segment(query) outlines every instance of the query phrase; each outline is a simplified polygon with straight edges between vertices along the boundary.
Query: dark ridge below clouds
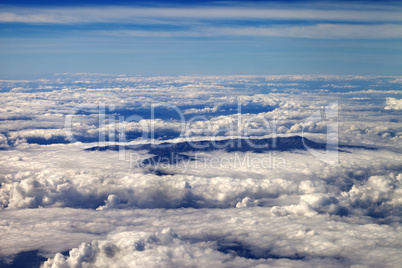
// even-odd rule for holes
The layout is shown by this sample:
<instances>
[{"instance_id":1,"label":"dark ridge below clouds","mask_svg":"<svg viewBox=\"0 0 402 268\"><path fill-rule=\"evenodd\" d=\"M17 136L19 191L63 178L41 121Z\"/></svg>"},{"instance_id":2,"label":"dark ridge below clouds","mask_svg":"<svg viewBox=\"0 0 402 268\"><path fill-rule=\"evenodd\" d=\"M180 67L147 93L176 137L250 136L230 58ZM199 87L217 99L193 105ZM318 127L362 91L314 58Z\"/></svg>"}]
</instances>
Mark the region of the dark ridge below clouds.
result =
<instances>
[{"instance_id":1,"label":"dark ridge below clouds","mask_svg":"<svg viewBox=\"0 0 402 268\"><path fill-rule=\"evenodd\" d=\"M101 146L97 146L85 149L88 151L105 151L110 150L117 151L121 149L136 150L146 150L151 154L159 155L176 154L187 152L208 152L216 150L225 150L228 152L247 152L249 151L258 153L268 151L283 151L306 150L306 146L313 149L323 150L327 149L336 150L336 148L332 148L326 144L316 142L300 136L294 136L290 137L282 137L258 139L229 139L214 141L207 140L201 141L190 141L174 143L170 143L166 142L158 145L153 144L122 146L117 145ZM375 150L376 148L362 146L346 145L337 145L341 148L353 148L360 149Z\"/></svg>"}]
</instances>

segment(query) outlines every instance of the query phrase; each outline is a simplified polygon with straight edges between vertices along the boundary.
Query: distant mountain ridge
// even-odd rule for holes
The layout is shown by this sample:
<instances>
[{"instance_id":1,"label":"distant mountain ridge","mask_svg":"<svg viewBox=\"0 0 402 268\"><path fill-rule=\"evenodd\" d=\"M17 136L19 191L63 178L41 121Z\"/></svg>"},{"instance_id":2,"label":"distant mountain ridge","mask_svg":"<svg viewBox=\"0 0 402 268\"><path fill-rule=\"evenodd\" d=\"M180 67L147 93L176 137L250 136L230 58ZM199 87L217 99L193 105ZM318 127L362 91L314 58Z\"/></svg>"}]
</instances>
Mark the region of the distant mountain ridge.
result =
<instances>
[{"instance_id":1,"label":"distant mountain ridge","mask_svg":"<svg viewBox=\"0 0 402 268\"><path fill-rule=\"evenodd\" d=\"M174 143L148 144L123 146L117 145L101 146L97 146L85 149L88 151L103 151L110 150L117 151L122 149L129 150L143 150L147 151L151 154L160 155L164 155L172 153L176 154L188 152L207 152L217 150L224 150L228 152L250 152L261 153L267 151L280 151L307 150L306 146L311 149L322 150L328 149L331 150L340 150L337 148L332 148L324 143L318 143L300 136L292 136L290 137L281 137L257 139L241 138L212 141L208 140L198 141L189 141ZM339 145L338 148L353 148L376 149L362 146Z\"/></svg>"}]
</instances>

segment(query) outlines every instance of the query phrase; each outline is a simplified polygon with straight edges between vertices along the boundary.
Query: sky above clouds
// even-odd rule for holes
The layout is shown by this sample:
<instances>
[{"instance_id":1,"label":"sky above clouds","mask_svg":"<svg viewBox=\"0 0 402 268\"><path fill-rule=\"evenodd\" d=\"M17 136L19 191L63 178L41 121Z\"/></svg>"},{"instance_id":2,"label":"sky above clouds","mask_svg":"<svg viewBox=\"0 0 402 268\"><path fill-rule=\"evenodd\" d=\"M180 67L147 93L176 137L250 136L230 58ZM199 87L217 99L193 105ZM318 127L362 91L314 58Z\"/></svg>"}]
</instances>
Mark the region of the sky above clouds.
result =
<instances>
[{"instance_id":1,"label":"sky above clouds","mask_svg":"<svg viewBox=\"0 0 402 268\"><path fill-rule=\"evenodd\" d=\"M226 1L214 2L210 1L138 2L134 4L126 2L91 1L84 3L80 1L57 2L47 1L2 1L0 8L0 73L5 78L29 75L42 75L63 72L94 72L135 75L248 74L339 74L397 75L402 74L402 5L398 2L356 2L336 1L328 2L266 1L238 2Z\"/></svg>"}]
</instances>

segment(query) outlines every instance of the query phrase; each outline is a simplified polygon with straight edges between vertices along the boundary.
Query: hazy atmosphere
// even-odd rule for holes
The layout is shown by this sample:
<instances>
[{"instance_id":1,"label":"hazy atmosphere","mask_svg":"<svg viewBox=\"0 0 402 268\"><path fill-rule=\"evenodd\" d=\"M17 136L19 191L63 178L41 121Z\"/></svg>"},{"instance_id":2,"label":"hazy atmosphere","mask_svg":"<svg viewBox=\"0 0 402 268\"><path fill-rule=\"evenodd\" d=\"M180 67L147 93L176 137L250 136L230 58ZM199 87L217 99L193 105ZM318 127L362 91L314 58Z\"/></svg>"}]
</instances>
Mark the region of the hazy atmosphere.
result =
<instances>
[{"instance_id":1,"label":"hazy atmosphere","mask_svg":"<svg viewBox=\"0 0 402 268\"><path fill-rule=\"evenodd\" d=\"M230 75L281 74L402 75L402 52L401 5L399 1L391 2L338 1L324 2L294 1L218 1L175 1L132 2L119 1L111 3L104 2L58 1L12 1L4 0L0 8L0 50L1 76L17 76L22 79L24 75L51 75L55 73L96 73L142 75Z\"/></svg>"},{"instance_id":2,"label":"hazy atmosphere","mask_svg":"<svg viewBox=\"0 0 402 268\"><path fill-rule=\"evenodd\" d=\"M150 2L64 1L2 1L0 9L0 267L327 267L401 267L402 259L402 6L400 2L349 1L156 1Z\"/></svg>"}]
</instances>

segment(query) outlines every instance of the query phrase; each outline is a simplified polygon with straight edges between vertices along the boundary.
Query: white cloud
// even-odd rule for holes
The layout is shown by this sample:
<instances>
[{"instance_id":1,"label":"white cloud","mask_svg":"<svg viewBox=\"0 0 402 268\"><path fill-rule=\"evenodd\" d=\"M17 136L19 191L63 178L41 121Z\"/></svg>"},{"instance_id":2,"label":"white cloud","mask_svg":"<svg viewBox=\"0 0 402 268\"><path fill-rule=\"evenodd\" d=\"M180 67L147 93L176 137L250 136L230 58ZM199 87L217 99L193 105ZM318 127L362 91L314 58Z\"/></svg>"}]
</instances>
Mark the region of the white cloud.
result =
<instances>
[{"instance_id":1,"label":"white cloud","mask_svg":"<svg viewBox=\"0 0 402 268\"><path fill-rule=\"evenodd\" d=\"M85 74L60 76L57 81L0 81L2 87L10 89L30 85L32 91L16 92L2 92L0 111L0 143L3 149L0 155L0 201L2 205L0 225L0 259L11 259L20 252L37 250L50 259L46 265L108 266L147 263L150 267L195 265L217 267L256 267L264 265L279 267L344 266L397 266L400 262L401 235L400 231L401 181L401 132L398 110L384 111L384 98L390 98L388 105L397 104L397 85L391 83L396 77L334 76L259 76L191 77L111 77ZM154 156L145 151L126 150L126 158L121 162L118 151L83 151L97 143L81 143L82 148L73 144L30 144L25 141L33 136L48 139L63 134L65 115L77 104L103 102L114 105L114 112L131 114L130 107L141 107L146 113L152 104L186 105L187 116L193 113L210 117L211 129L215 131L229 127L231 119L237 123L237 110L226 116L219 114L220 109L235 107L236 99L253 107L273 106L273 110L256 110L244 115L244 119L259 116L268 119L278 118L277 128L284 137L299 134L305 119L325 105L339 100L339 117L332 121L339 124L340 144L370 146L378 149L343 148L339 155L339 166L329 166L304 151L264 153L212 151L199 153L200 158L217 160L214 165L209 161L195 161L159 167L159 176L151 173L153 167L145 168L130 164L130 153L138 153L138 161ZM75 135L98 136L97 110L74 116ZM306 137L325 142L326 121L306 124ZM202 120L193 126L191 140L205 140L211 135ZM160 118L154 122L157 130L177 130L181 125L179 121ZM263 124L256 120L248 124L254 127L253 135L259 135ZM137 123L131 121L126 130L142 131ZM382 90L367 90L367 84L381 84ZM330 85L327 92L319 92L319 83ZM254 165L264 159L272 166ZM276 87L277 91L260 94L270 87ZM69 256L54 255L71 249ZM155 141L159 143L181 141L174 139ZM238 163L247 156L254 162ZM227 139L226 134L220 134L218 139ZM272 164L283 159L284 165ZM83 84L75 84L76 81L88 81ZM341 88L348 92L335 92Z\"/></svg>"},{"instance_id":2,"label":"white cloud","mask_svg":"<svg viewBox=\"0 0 402 268\"><path fill-rule=\"evenodd\" d=\"M3 149L8 148L8 140L6 136L2 134L0 134L0 149Z\"/></svg>"},{"instance_id":3,"label":"white cloud","mask_svg":"<svg viewBox=\"0 0 402 268\"><path fill-rule=\"evenodd\" d=\"M266 208L250 207L245 209L205 210L184 209L167 211L158 209L152 210L122 210L92 211L76 209L45 209L12 211L2 212L2 241L8 241L6 245L0 245L1 254L18 250L41 249L47 256L52 258L48 263L66 263L72 268L75 263L92 267L135 264L139 265L146 262L151 267L192 265L222 267L265 265L299 267L324 266L341 267L354 265L369 266L398 266L400 259L401 235L398 229L385 224L377 224L366 218L350 217L345 218L323 215L308 217L294 215L272 214ZM54 253L72 249L68 258ZM240 256L234 257L237 248Z\"/></svg>"},{"instance_id":4,"label":"white cloud","mask_svg":"<svg viewBox=\"0 0 402 268\"><path fill-rule=\"evenodd\" d=\"M362 5L358 8L344 4L342 8L335 9L326 7L314 8L310 5L302 5L298 8L258 6L210 7L181 7L171 8L119 6L99 7L78 7L58 8L54 7L42 8L4 7L0 17L0 23L60 24L113 23L155 25L153 24L181 26L185 25L188 29L182 30L151 31L145 30L101 31L97 33L117 35L147 37L152 36L162 37L183 36L193 36L197 37L208 36L269 36L315 38L357 38L366 39L401 38L402 34L400 25L401 15L400 6L379 6ZM294 26L282 26L274 22L275 27L231 27L217 26L222 20L238 22L244 20L260 21L262 25L267 25L266 20L272 20L279 21L283 20L316 21L316 25ZM377 22L378 24L370 25L364 24L368 22ZM363 24L350 24L350 22L359 22Z\"/></svg>"},{"instance_id":5,"label":"white cloud","mask_svg":"<svg viewBox=\"0 0 402 268\"><path fill-rule=\"evenodd\" d=\"M237 260L228 255L223 254L213 249L211 243L206 242L192 244L179 237L171 228L166 228L157 233L147 232L127 232L117 233L109 236L107 240L95 241L89 244L83 243L77 248L72 249L68 258L58 254L53 258L44 263L43 267L79 267L84 264L90 264L90 266L113 267L118 260L119 265L130 267L185 267L194 266L195 262L200 267L215 265L221 266L224 263L235 265ZM247 263L247 261L238 261L240 262Z\"/></svg>"},{"instance_id":6,"label":"white cloud","mask_svg":"<svg viewBox=\"0 0 402 268\"><path fill-rule=\"evenodd\" d=\"M325 39L348 38L376 39L389 38L402 38L402 27L399 25L388 24L380 25L357 25L349 24L351 25L343 24L342 25L336 24L318 24L311 26L281 27L275 28L258 28L254 27L246 28L221 28L211 29L212 33L216 32L222 35L260 36L298 37L305 38L321 38Z\"/></svg>"},{"instance_id":7,"label":"white cloud","mask_svg":"<svg viewBox=\"0 0 402 268\"><path fill-rule=\"evenodd\" d=\"M318 24L311 26L273 27L198 27L183 31L143 31L139 30L105 31L100 32L109 35L126 36L149 37L175 37L179 36L202 37L225 36L251 36L274 37L310 38L313 39L337 39L341 38L356 39L375 39L402 38L402 27L398 24L363 25L349 24L325 24Z\"/></svg>"},{"instance_id":8,"label":"white cloud","mask_svg":"<svg viewBox=\"0 0 402 268\"><path fill-rule=\"evenodd\" d=\"M347 5L340 9L308 8L271 8L266 6L252 7L239 6L231 7L186 7L170 8L117 6L99 7L84 7L62 8L48 7L50 8L39 8L5 7L0 15L0 21L5 22L46 23L56 23L63 24L97 22L128 22L158 23L158 19L173 19L173 23L178 19L205 20L222 19L253 20L260 19L291 20L362 21L378 21L382 22L393 21L401 21L399 7L390 7L382 6L381 10L371 10L363 8L370 5L363 5L353 10Z\"/></svg>"},{"instance_id":9,"label":"white cloud","mask_svg":"<svg viewBox=\"0 0 402 268\"><path fill-rule=\"evenodd\" d=\"M386 105L384 109L387 110L402 110L402 99L391 98L391 97L386 99Z\"/></svg>"}]
</instances>

